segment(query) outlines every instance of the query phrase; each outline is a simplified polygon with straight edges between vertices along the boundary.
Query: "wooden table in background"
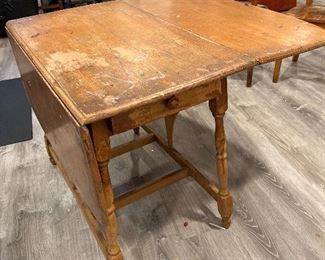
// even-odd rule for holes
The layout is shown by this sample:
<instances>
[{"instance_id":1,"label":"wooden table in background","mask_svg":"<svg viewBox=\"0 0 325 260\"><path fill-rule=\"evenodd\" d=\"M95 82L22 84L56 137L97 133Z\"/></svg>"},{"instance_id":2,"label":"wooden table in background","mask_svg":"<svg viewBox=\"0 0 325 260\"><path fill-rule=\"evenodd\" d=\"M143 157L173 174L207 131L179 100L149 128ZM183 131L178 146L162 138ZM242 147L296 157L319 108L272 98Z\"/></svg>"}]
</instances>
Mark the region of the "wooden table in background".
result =
<instances>
[{"instance_id":1,"label":"wooden table in background","mask_svg":"<svg viewBox=\"0 0 325 260\"><path fill-rule=\"evenodd\" d=\"M107 259L123 259L117 240L116 210L140 198L190 175L217 201L224 228L229 228L232 211L232 199L228 189L228 175L226 142L223 120L227 107L227 76L255 65L287 57L325 45L325 32L317 27L287 16L229 0L125 0L88 6L16 20L7 24L8 33L30 102L45 133L45 140L52 163L57 165L74 195L104 254ZM216 123L215 138L217 170L219 187L208 180L174 149L172 139L173 127L177 113L187 108L207 101ZM171 173L159 180L128 193L114 197L107 165L112 158L155 141L181 165L182 169ZM137 133L140 126L149 134L114 148L110 146L110 136L132 129ZM144 125L159 118L165 118L168 141L163 140L156 132Z\"/></svg>"}]
</instances>

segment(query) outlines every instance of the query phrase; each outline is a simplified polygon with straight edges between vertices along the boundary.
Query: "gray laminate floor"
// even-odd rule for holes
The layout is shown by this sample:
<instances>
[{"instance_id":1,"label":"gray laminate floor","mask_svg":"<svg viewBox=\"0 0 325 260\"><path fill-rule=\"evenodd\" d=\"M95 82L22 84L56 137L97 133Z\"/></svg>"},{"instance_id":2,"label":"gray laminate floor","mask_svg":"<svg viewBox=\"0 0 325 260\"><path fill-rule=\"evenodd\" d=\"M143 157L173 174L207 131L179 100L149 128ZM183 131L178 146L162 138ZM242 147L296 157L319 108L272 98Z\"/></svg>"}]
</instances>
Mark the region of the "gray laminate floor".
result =
<instances>
[{"instance_id":1,"label":"gray laminate floor","mask_svg":"<svg viewBox=\"0 0 325 260\"><path fill-rule=\"evenodd\" d=\"M219 223L216 203L196 184L189 179L183 180L132 205L118 211L119 239L126 259L154 260L159 259L205 259L325 259L325 53L324 48L303 55L296 65L288 59L284 62L280 82L276 85L271 83L273 63L256 68L253 88L245 89L245 73L235 75L229 79L229 95L230 105L226 118L229 150L230 184L234 200L234 213L232 227L226 231L213 228L208 223ZM86 260L103 258L70 192L58 172L48 161L43 142L43 133L35 117L34 122L34 140L0 148L0 260L33 259L39 260L56 259L75 259ZM177 147L210 178L216 180L215 170L213 132L214 122L205 103L180 114L177 120L175 138ZM153 172L155 176L169 172L178 166L156 146L151 145L113 160L110 166L116 191L128 189L148 178L148 173ZM0 79L16 77L17 72L8 40L0 40ZM133 137L131 132L114 138L115 144ZM158 121L153 125L163 133L162 123Z\"/></svg>"}]
</instances>

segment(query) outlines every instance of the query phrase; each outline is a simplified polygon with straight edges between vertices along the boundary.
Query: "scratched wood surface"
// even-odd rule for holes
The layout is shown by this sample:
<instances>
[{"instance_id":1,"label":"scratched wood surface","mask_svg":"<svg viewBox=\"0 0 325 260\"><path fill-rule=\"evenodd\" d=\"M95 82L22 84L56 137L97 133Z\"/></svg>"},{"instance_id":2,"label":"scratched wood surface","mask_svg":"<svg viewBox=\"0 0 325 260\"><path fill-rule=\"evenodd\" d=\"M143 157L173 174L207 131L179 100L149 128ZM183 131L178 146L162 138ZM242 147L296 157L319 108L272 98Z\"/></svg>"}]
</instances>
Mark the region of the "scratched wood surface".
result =
<instances>
[{"instance_id":1,"label":"scratched wood surface","mask_svg":"<svg viewBox=\"0 0 325 260\"><path fill-rule=\"evenodd\" d=\"M189 0L129 0L104 3L36 16L10 22L8 26L9 30L49 84L81 124L90 123L156 100L165 98L183 90L257 64L273 60L325 45L325 32L316 27L288 16L233 1L225 0L215 1Z\"/></svg>"},{"instance_id":2,"label":"scratched wood surface","mask_svg":"<svg viewBox=\"0 0 325 260\"><path fill-rule=\"evenodd\" d=\"M147 14L125 3L118 1L72 9L15 21L8 25L9 30L29 56L59 96L77 118L81 124L118 113L119 111L128 109L142 102L151 102L168 94L175 94L184 88L192 87L207 80L218 78L226 73L243 69L249 61L239 53L219 44L203 40L199 37L162 22Z\"/></svg>"},{"instance_id":3,"label":"scratched wood surface","mask_svg":"<svg viewBox=\"0 0 325 260\"><path fill-rule=\"evenodd\" d=\"M199 35L211 41L224 45L240 52L244 55L248 56L257 63L263 63L273 61L280 58L288 56L295 52L303 52L316 46L324 46L324 33L316 27L283 14L271 11L241 2L225 0L206 0L203 5L201 0L168 0L164 1L154 0L124 0L129 4L156 16L162 20Z\"/></svg>"},{"instance_id":4,"label":"scratched wood surface","mask_svg":"<svg viewBox=\"0 0 325 260\"><path fill-rule=\"evenodd\" d=\"M225 232L209 226L208 222L217 222L217 204L193 181L185 180L118 211L119 238L126 260L187 259L185 260L246 259L325 259L325 162L324 158L325 150L325 79L324 74L325 48L302 55L298 64L292 64L289 58L283 62L283 80L276 85L271 84L273 66L269 64L257 67L254 88L245 89L245 73L235 75L229 79L229 95L230 105L226 117L226 125L229 141L230 186L234 199L234 216L231 228ZM104 259L91 233L63 179L47 159L41 128L34 116L34 140L0 148L0 259L11 260L53 259L58 260L95 260ZM215 180L214 171L213 119L207 105L201 105L180 114L177 119L174 140L178 148L209 177ZM131 189L152 177L147 174L153 170L153 177L173 171L177 166L154 144L112 160L111 170L116 193ZM0 40L0 54L1 80L17 74L13 57L7 40ZM126 141L134 136L131 132L113 138L113 145ZM157 121L153 126L163 133L163 122Z\"/></svg>"},{"instance_id":5,"label":"scratched wood surface","mask_svg":"<svg viewBox=\"0 0 325 260\"><path fill-rule=\"evenodd\" d=\"M83 203L90 209L100 224L104 226L105 218L101 202L100 197L103 192L101 185L99 172L95 170L97 166L95 155L91 149L91 141L90 134L87 127L78 125L74 118L65 108L57 97L40 76L30 62L22 52L17 44L14 40L10 42L14 53L24 86L25 92L33 107L34 112L40 122L42 128L46 134L46 138L51 145L61 165L61 169L64 173L75 186L75 188L83 199Z\"/></svg>"}]
</instances>

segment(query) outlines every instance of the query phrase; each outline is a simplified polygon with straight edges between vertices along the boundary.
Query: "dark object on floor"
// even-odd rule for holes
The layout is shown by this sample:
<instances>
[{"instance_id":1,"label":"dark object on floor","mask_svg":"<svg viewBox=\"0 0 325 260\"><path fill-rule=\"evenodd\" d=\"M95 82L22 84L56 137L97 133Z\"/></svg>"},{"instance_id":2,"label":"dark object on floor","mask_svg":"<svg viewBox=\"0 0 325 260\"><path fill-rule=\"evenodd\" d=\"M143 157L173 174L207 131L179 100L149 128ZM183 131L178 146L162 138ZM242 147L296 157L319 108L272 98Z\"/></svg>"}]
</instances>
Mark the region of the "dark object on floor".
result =
<instances>
[{"instance_id":1,"label":"dark object on floor","mask_svg":"<svg viewBox=\"0 0 325 260\"><path fill-rule=\"evenodd\" d=\"M81 5L90 4L102 2L102 0L67 0L66 4L68 8L73 7L79 6Z\"/></svg>"},{"instance_id":2,"label":"dark object on floor","mask_svg":"<svg viewBox=\"0 0 325 260\"><path fill-rule=\"evenodd\" d=\"M43 12L44 13L57 10L61 10L64 9L64 0L58 0L48 1L40 0L40 8Z\"/></svg>"},{"instance_id":3,"label":"dark object on floor","mask_svg":"<svg viewBox=\"0 0 325 260\"><path fill-rule=\"evenodd\" d=\"M32 126L31 109L26 97L25 94L21 79L15 79L0 81L0 146L28 140L32 139Z\"/></svg>"},{"instance_id":4,"label":"dark object on floor","mask_svg":"<svg viewBox=\"0 0 325 260\"><path fill-rule=\"evenodd\" d=\"M83 5L97 3L102 2L102 0L65 0L67 1L61 0L56 0L48 1L42 0L40 1L41 5L40 8L43 12L44 13L60 10L67 8L75 7Z\"/></svg>"},{"instance_id":5,"label":"dark object on floor","mask_svg":"<svg viewBox=\"0 0 325 260\"><path fill-rule=\"evenodd\" d=\"M37 0L0 0L0 37L4 37L6 36L5 29L5 23L9 20L33 15L38 14L38 5Z\"/></svg>"}]
</instances>

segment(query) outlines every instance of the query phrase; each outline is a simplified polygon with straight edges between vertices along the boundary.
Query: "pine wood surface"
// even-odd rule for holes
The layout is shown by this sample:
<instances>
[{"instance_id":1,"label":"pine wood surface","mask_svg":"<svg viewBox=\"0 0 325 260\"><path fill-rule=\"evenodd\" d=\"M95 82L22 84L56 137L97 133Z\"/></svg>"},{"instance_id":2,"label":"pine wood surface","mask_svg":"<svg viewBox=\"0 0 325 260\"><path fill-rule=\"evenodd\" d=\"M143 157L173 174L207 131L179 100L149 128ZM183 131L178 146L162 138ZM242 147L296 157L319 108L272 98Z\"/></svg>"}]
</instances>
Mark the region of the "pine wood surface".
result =
<instances>
[{"instance_id":1,"label":"pine wood surface","mask_svg":"<svg viewBox=\"0 0 325 260\"><path fill-rule=\"evenodd\" d=\"M117 211L117 219L119 223L119 239L125 259L212 259L324 259L325 204L325 148L324 64L325 49L321 49L302 55L300 62L292 64L289 59L283 61L283 79L275 86L271 81L273 64L255 67L256 83L253 88L245 88L245 73L237 74L229 79L229 107L225 122L227 130L230 185L234 200L234 215L231 228L225 231L212 228L208 223L216 223L217 206L214 200L208 195L191 179L184 180ZM43 131L34 116L34 140L0 148L0 259L58 259L104 259L68 188L56 169L48 161L43 140ZM179 114L176 120L174 142L176 147L209 178L216 180L214 155L214 120L206 103ZM174 171L177 165L153 143L145 147L111 160L110 170L116 195L130 190L144 181ZM14 77L18 74L8 41L0 39L0 79ZM134 137L131 131L113 138L113 144L117 145ZM164 121L157 121L152 126L164 135ZM154 176L146 175L154 169Z\"/></svg>"},{"instance_id":2,"label":"pine wood surface","mask_svg":"<svg viewBox=\"0 0 325 260\"><path fill-rule=\"evenodd\" d=\"M227 0L190 0L128 0L110 2L76 8L17 20L8 23L8 30L34 64L38 70L60 98L80 124L90 123L126 111L144 104L167 98L175 94L204 83L258 64L292 55L325 45L325 32L316 27L288 16L241 3Z\"/></svg>"},{"instance_id":3,"label":"pine wood surface","mask_svg":"<svg viewBox=\"0 0 325 260\"><path fill-rule=\"evenodd\" d=\"M10 32L54 90L81 124L87 123L108 117L144 103L149 103L167 96L195 86L213 78L219 78L226 73L242 70L249 62L237 52L219 44L203 40L199 37L162 22L130 5L119 1L81 7L19 20L9 23L8 27Z\"/></svg>"},{"instance_id":4,"label":"pine wood surface","mask_svg":"<svg viewBox=\"0 0 325 260\"><path fill-rule=\"evenodd\" d=\"M325 4L320 1L307 0L305 1L299 1L297 7L296 4L298 3L294 3L296 7L290 9L283 13L292 16L296 18L315 25L321 28L325 29ZM273 83L277 83L279 79L281 70L281 66L282 60L279 59L275 61L275 63L273 78ZM250 87L252 85L253 77L253 67L247 70L247 87ZM259 4L266 4L262 1L251 1L251 4L255 6ZM297 63L300 54L294 54L292 60ZM282 4L279 2L273 1L275 5ZM272 10L271 6L267 6ZM276 11L281 11L280 9Z\"/></svg>"},{"instance_id":5,"label":"pine wood surface","mask_svg":"<svg viewBox=\"0 0 325 260\"><path fill-rule=\"evenodd\" d=\"M172 24L189 32L194 33L206 39L226 46L238 51L243 55L247 56L257 63L266 63L282 57L290 56L289 53L306 51L310 48L324 45L323 32L316 27L308 23L292 19L284 14L271 11L244 3L235 1L221 0L206 0L203 5L201 0L169 0L165 1L153 0L126 0L129 4L147 12L170 24Z\"/></svg>"}]
</instances>

